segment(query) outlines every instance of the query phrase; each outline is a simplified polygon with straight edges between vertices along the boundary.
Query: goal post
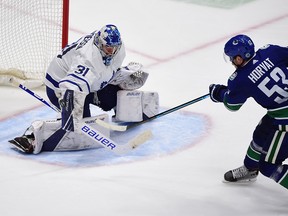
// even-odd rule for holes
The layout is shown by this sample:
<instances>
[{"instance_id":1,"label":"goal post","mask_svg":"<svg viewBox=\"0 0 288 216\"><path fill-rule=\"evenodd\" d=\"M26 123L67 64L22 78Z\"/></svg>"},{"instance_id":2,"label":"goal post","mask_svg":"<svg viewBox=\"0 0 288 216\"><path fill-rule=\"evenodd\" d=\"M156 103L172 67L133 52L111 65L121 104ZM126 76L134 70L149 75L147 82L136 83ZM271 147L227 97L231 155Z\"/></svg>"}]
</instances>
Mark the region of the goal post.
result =
<instances>
[{"instance_id":1,"label":"goal post","mask_svg":"<svg viewBox=\"0 0 288 216\"><path fill-rule=\"evenodd\" d=\"M62 48L64 48L68 43L69 26L69 0L63 0L62 21Z\"/></svg>"},{"instance_id":2,"label":"goal post","mask_svg":"<svg viewBox=\"0 0 288 216\"><path fill-rule=\"evenodd\" d=\"M43 83L43 79L47 68L52 59L68 42L69 12L69 0L0 0L0 29L1 33L0 42L0 85L13 85L13 79L17 79L18 83L28 84L30 88L41 86Z\"/></svg>"}]
</instances>

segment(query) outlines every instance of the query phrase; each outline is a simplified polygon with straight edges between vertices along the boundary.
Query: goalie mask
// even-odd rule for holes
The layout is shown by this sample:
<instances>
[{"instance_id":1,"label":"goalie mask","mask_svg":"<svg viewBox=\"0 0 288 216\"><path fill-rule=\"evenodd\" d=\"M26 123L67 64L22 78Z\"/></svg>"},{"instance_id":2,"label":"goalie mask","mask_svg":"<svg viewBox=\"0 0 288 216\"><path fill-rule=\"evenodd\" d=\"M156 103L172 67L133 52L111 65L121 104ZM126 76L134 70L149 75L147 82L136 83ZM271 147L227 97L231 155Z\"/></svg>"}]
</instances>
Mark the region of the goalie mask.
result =
<instances>
[{"instance_id":1,"label":"goalie mask","mask_svg":"<svg viewBox=\"0 0 288 216\"><path fill-rule=\"evenodd\" d=\"M113 58L118 52L121 47L122 43L120 33L115 25L106 25L100 29L95 37L94 43L99 49L103 59L104 64L106 65L110 65L111 61Z\"/></svg>"}]
</instances>

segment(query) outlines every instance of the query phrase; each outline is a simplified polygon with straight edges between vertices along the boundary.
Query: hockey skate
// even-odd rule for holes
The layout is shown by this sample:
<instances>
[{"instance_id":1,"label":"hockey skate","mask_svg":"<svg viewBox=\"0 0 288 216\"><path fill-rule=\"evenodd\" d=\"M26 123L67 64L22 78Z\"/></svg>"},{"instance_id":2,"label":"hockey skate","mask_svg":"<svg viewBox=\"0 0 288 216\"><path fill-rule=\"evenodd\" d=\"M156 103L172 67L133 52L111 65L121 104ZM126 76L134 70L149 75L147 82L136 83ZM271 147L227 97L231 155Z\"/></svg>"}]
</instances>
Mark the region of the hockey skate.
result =
<instances>
[{"instance_id":1,"label":"hockey skate","mask_svg":"<svg viewBox=\"0 0 288 216\"><path fill-rule=\"evenodd\" d=\"M18 149L20 151L29 154L33 153L34 147L32 143L34 140L34 135L32 134L30 135L22 135L24 136L14 138L13 140L9 140L9 144L10 142L13 146L14 147Z\"/></svg>"},{"instance_id":2,"label":"hockey skate","mask_svg":"<svg viewBox=\"0 0 288 216\"><path fill-rule=\"evenodd\" d=\"M257 171L259 170L248 170L244 165L240 167L229 171L224 174L224 182L252 182L256 181L259 172Z\"/></svg>"}]
</instances>

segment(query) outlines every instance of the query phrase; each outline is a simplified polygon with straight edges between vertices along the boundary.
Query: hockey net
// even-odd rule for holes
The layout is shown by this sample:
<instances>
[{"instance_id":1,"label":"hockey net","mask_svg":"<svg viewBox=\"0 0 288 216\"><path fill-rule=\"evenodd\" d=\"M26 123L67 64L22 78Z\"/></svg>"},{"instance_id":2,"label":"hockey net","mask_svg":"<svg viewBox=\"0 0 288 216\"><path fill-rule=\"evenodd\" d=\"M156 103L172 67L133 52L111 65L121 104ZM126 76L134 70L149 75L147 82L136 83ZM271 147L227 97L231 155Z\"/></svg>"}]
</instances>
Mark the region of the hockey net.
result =
<instances>
[{"instance_id":1,"label":"hockey net","mask_svg":"<svg viewBox=\"0 0 288 216\"><path fill-rule=\"evenodd\" d=\"M13 85L13 80L17 79L18 83L23 83L28 84L30 88L37 87L42 85L45 72L50 62L57 52L66 45L68 40L69 0L17 0L13 1L9 0L0 0L0 27L1 31L0 44L0 85Z\"/></svg>"}]
</instances>

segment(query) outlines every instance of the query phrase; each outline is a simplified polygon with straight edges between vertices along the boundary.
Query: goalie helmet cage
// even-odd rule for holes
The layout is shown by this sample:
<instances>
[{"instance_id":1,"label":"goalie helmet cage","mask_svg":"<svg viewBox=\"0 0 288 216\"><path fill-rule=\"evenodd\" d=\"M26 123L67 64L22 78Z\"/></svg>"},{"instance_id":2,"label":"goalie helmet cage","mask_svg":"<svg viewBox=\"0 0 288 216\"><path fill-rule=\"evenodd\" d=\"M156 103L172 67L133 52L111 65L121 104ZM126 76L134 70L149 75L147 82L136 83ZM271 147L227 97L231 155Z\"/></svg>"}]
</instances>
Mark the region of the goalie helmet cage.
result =
<instances>
[{"instance_id":1,"label":"goalie helmet cage","mask_svg":"<svg viewBox=\"0 0 288 216\"><path fill-rule=\"evenodd\" d=\"M57 53L62 48L68 44L69 5L69 0L0 0L0 27L1 31L0 44L0 85L13 85L13 78L27 85L27 81L30 81L31 85L28 84L29 87L36 87L42 85L45 72L50 62Z\"/></svg>"}]
</instances>

